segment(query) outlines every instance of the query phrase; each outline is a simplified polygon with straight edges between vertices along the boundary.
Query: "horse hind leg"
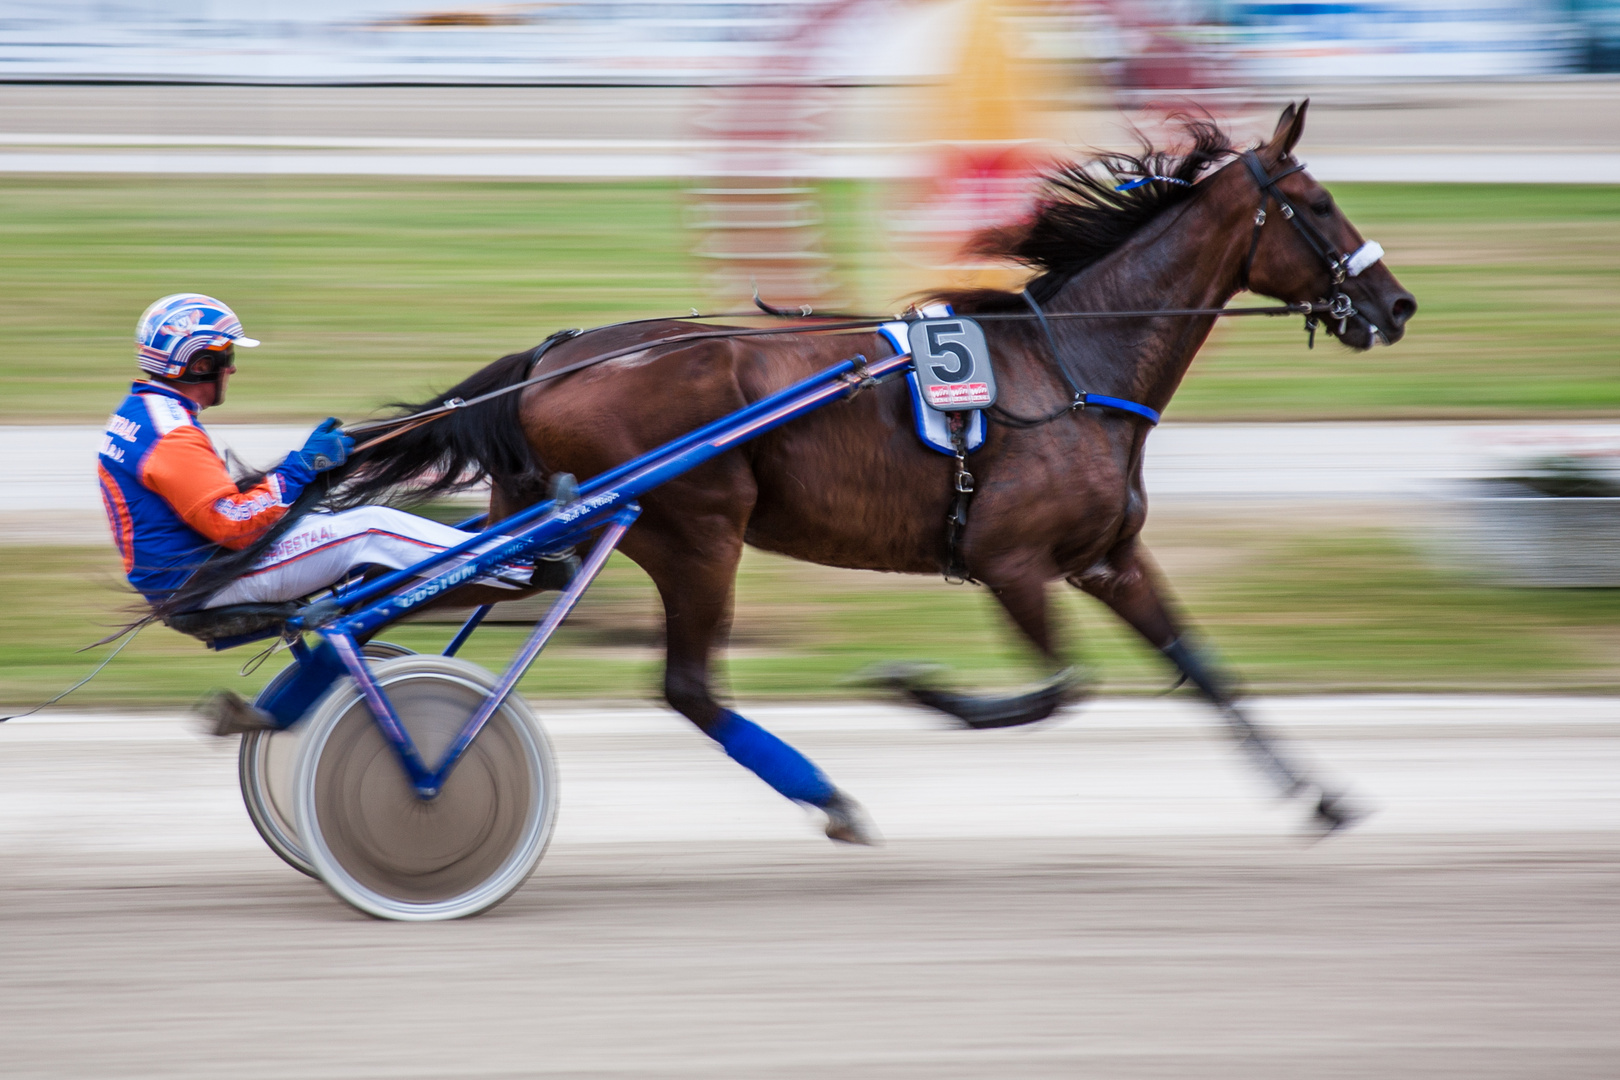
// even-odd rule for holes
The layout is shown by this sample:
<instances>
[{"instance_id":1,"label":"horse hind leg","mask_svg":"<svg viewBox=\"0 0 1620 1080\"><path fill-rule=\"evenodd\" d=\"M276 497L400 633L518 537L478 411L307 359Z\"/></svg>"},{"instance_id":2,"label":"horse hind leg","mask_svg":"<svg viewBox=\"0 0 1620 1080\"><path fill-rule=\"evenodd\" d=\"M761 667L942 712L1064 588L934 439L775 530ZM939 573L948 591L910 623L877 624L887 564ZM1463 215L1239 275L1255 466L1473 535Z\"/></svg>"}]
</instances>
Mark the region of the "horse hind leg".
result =
<instances>
[{"instance_id":1,"label":"horse hind leg","mask_svg":"<svg viewBox=\"0 0 1620 1080\"><path fill-rule=\"evenodd\" d=\"M1241 748L1274 785L1285 799L1315 792L1314 821L1329 833L1353 823L1360 815L1343 794L1326 788L1290 759L1263 728L1250 719L1238 705L1228 679L1211 660L1190 643L1158 587L1156 570L1143 548L1134 543L1124 551L1111 556L1106 570L1070 578L1070 583L1098 599L1162 653L1219 713Z\"/></svg>"},{"instance_id":2,"label":"horse hind leg","mask_svg":"<svg viewBox=\"0 0 1620 1080\"><path fill-rule=\"evenodd\" d=\"M648 571L659 591L665 608L667 649L664 691L667 702L723 748L727 754L786 798L821 810L826 816L825 834L834 841L871 846L881 841L862 807L799 751L770 732L720 704L711 693L711 664L714 647L723 641L729 626L731 593L742 544L740 529L734 539L713 537L708 544L670 546L648 551L644 533L636 547L628 551Z\"/></svg>"},{"instance_id":3,"label":"horse hind leg","mask_svg":"<svg viewBox=\"0 0 1620 1080\"><path fill-rule=\"evenodd\" d=\"M1011 695L993 696L965 694L931 685L928 668L897 666L876 672L870 681L895 689L912 702L944 713L969 728L986 729L1019 726L1041 721L1082 698L1084 686L1076 669L1066 665L1053 643L1044 578L1031 576L1010 579L989 587L1018 630L1034 646L1054 674L1029 691Z\"/></svg>"}]
</instances>

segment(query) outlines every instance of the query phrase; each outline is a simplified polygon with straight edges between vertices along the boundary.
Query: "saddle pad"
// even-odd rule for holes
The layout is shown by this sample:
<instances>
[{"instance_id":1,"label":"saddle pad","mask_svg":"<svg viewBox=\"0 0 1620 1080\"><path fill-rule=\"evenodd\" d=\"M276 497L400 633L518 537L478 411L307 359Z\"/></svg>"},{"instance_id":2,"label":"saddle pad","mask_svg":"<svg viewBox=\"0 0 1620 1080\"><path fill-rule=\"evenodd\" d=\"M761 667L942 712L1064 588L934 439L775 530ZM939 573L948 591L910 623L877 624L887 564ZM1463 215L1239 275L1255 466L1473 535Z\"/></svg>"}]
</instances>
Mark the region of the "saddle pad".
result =
<instances>
[{"instance_id":1,"label":"saddle pad","mask_svg":"<svg viewBox=\"0 0 1620 1080\"><path fill-rule=\"evenodd\" d=\"M955 456L949 433L947 415L927 405L923 398L915 371L907 370L906 379L910 393L915 430L920 440L928 447L946 455ZM881 324L879 331L887 340L897 355L910 355L909 324L903 321ZM966 450L970 453L982 446L986 436L986 425L982 410L962 410L968 413L965 435ZM947 317L954 314L949 305L927 305L920 309L922 315L931 318Z\"/></svg>"}]
</instances>

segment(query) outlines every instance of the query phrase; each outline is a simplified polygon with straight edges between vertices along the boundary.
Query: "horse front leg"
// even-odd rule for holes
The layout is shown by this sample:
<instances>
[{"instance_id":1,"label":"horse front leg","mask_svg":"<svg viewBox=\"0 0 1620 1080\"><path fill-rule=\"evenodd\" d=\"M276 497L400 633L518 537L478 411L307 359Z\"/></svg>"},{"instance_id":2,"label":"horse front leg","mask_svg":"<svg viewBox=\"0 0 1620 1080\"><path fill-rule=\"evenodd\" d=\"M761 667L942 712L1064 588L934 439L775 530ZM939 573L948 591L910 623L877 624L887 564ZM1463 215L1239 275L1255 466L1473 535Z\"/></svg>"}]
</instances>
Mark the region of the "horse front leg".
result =
<instances>
[{"instance_id":1,"label":"horse front leg","mask_svg":"<svg viewBox=\"0 0 1620 1080\"><path fill-rule=\"evenodd\" d=\"M1239 745L1270 779L1285 799L1315 791L1317 797L1314 813L1317 824L1330 831L1351 823L1357 815L1343 795L1323 786L1287 756L1266 731L1247 716L1238 705L1229 680L1208 657L1188 642L1180 622L1164 597L1160 574L1140 541L1132 540L1097 568L1068 579L1070 583L1098 599L1162 653L1219 713Z\"/></svg>"}]
</instances>

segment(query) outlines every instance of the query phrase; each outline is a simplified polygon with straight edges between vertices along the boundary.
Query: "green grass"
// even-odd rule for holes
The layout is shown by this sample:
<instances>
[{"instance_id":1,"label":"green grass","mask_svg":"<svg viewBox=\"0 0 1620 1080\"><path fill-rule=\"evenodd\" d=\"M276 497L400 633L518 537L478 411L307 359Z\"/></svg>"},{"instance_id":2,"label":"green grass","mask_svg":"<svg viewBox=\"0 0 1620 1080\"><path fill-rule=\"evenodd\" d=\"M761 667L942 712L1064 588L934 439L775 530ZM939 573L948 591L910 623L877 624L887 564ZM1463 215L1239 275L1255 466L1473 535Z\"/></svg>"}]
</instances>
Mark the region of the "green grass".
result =
<instances>
[{"instance_id":1,"label":"green grass","mask_svg":"<svg viewBox=\"0 0 1620 1080\"><path fill-rule=\"evenodd\" d=\"M216 423L363 416L386 400L423 397L499 355L531 345L553 329L706 306L680 186L663 182L577 184L411 179L12 175L0 179L0 423L94 421L105 415L131 371L130 334L139 311L163 293L196 289L226 298L267 346L244 356L231 402L210 415ZM1389 264L1421 302L1407 340L1394 349L1354 355L1327 341L1306 353L1297 320L1250 320L1226 324L1202 354L1169 413L1175 419L1613 415L1620 407L1613 301L1620 293L1620 187L1469 185L1339 185L1335 193L1361 230L1386 245ZM886 310L894 299L879 292L921 286L880 271L883 196L868 184L825 185L826 241L849 301Z\"/></svg>"},{"instance_id":2,"label":"green grass","mask_svg":"<svg viewBox=\"0 0 1620 1080\"><path fill-rule=\"evenodd\" d=\"M139 310L162 293L195 289L226 297L267 347L245 355L231 403L209 416L220 422L362 416L389 399L424 397L498 355L533 343L555 328L684 310L705 303L679 186L662 183L562 184L311 178L9 176L0 180L0 423L97 421L118 398L131 369L129 334ZM1328 341L1306 353L1296 320L1235 322L1221 327L1170 409L1174 419L1615 415L1620 405L1613 307L1620 290L1620 187L1342 184L1335 192L1354 221L1389 250L1388 261L1422 306L1399 348L1351 355ZM1492 588L1437 568L1394 532L1219 525L1175 523L1152 538L1203 633L1256 690L1620 689L1620 591L1526 591ZM751 553L738 584L735 647L723 667L724 684L739 698L824 696L872 661L906 658L947 662L964 684L1009 685L1031 676L1025 657L984 592L925 580L828 571ZM82 676L98 656L71 650L103 634L129 600L109 547L0 549L0 591L10 607L0 626L0 702L35 702ZM651 698L658 682L656 599L641 572L618 558L522 688L533 697ZM88 706L186 703L214 684L254 689L281 663L277 657L246 681L235 676L253 648L218 656L163 628L150 629L73 701ZM1104 692L1151 692L1168 681L1160 663L1096 606L1063 588L1057 608L1076 657L1093 669ZM884 200L872 186L832 183L824 191L828 248L851 303L888 307L888 277L868 250ZM465 655L500 668L526 630L498 625L479 632ZM423 650L444 642L449 626L411 623L387 636Z\"/></svg>"},{"instance_id":3,"label":"green grass","mask_svg":"<svg viewBox=\"0 0 1620 1080\"><path fill-rule=\"evenodd\" d=\"M1184 523L1154 537L1154 545L1201 633L1253 690L1267 692L1439 690L1620 691L1620 590L1522 590L1490 587L1438 568L1402 540L1386 532ZM879 660L910 659L945 663L961 686L1007 686L1033 677L1026 654L983 589L948 586L936 580L829 570L750 552L739 578L732 654L721 664L721 685L742 701L861 693L838 682ZM43 699L89 671L99 653L76 655L71 650L101 635L128 602L115 561L104 548L12 548L0 562L0 590L12 608L0 626L0 702L19 705ZM635 566L618 556L521 687L532 698L654 699L661 674L657 601L650 584ZM254 691L283 661L275 657L249 679L236 675L257 647L217 655L162 627L153 627L70 701L80 706L132 706L190 702L213 685ZM1101 693L1155 693L1169 682L1163 664L1097 605L1064 586L1052 590L1072 656L1090 670ZM528 629L517 625L481 628L462 655L489 668L502 668ZM454 629L446 624L412 623L391 628L385 637L420 650L438 650Z\"/></svg>"},{"instance_id":4,"label":"green grass","mask_svg":"<svg viewBox=\"0 0 1620 1080\"><path fill-rule=\"evenodd\" d=\"M0 289L0 372L7 389L0 420L13 423L96 418L108 411L131 372L135 317L155 298L175 291L202 291L226 299L265 347L242 354L232 402L209 415L214 422L363 415L384 402L441 388L499 355L528 347L561 326L592 325L654 312L681 312L700 302L688 261L678 191L665 184L561 185L333 179L8 177L0 181Z\"/></svg>"},{"instance_id":5,"label":"green grass","mask_svg":"<svg viewBox=\"0 0 1620 1080\"><path fill-rule=\"evenodd\" d=\"M1620 295L1620 186L1422 185L1359 185L1336 186L1336 198L1364 234L1379 239L1387 249L1386 263L1419 300L1419 312L1399 346L1356 355L1318 335L1317 349L1307 353L1298 320L1234 320L1223 325L1199 357L1168 415L1177 419L1446 418L1611 414L1620 408L1620 337L1615 322L1615 298Z\"/></svg>"}]
</instances>

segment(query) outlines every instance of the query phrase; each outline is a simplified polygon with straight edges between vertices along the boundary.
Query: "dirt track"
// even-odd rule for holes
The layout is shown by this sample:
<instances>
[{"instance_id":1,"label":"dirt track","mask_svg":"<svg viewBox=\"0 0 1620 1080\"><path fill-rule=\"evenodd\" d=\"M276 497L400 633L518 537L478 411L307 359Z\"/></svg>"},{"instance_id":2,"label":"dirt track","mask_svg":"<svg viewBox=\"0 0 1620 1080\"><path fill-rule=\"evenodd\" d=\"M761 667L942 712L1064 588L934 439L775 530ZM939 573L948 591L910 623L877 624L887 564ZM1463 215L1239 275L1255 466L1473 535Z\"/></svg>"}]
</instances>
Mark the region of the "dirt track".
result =
<instances>
[{"instance_id":1,"label":"dirt track","mask_svg":"<svg viewBox=\"0 0 1620 1080\"><path fill-rule=\"evenodd\" d=\"M1532 843L1347 842L1312 852L1270 843L928 842L873 856L809 849L793 855L753 845L558 849L533 884L487 918L428 927L367 922L263 858L41 866L3 891L6 1050L9 1076L323 1077L327 1076L1110 1077L1613 1077L1620 1061L1612 1010L1620 988L1620 861L1613 844L1539 839Z\"/></svg>"},{"instance_id":2,"label":"dirt track","mask_svg":"<svg viewBox=\"0 0 1620 1080\"><path fill-rule=\"evenodd\" d=\"M1612 701L1524 699L1490 708L1474 698L1270 702L1272 718L1381 809L1360 831L1313 846L1300 840L1291 811L1272 805L1197 712L1173 702L1099 703L1071 722L1027 732L942 733L897 710L760 710L867 800L892 841L880 852L833 849L806 820L673 720L650 710L553 717L565 792L559 839L531 883L490 915L454 924L390 925L359 917L260 848L234 798L231 748L202 742L171 718L69 718L0 728L0 1018L9 1077L646 1077L1611 1077L1620 1072L1620 826L1620 728Z\"/></svg>"}]
</instances>

